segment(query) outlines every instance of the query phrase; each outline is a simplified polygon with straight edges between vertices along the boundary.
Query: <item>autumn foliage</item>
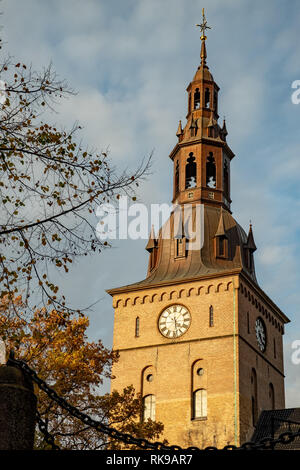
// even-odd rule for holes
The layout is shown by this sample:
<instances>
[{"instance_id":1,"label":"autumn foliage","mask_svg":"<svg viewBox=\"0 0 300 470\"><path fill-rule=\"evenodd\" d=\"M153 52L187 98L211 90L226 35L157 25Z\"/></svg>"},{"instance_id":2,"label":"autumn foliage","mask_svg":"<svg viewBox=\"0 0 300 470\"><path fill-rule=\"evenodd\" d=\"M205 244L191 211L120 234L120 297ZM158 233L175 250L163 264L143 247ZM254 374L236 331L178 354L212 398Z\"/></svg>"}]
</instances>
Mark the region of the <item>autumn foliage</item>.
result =
<instances>
[{"instance_id":1,"label":"autumn foliage","mask_svg":"<svg viewBox=\"0 0 300 470\"><path fill-rule=\"evenodd\" d=\"M142 404L141 398L135 394L134 388L130 385L121 393L114 391L110 394L101 395L101 388L103 380L111 378L111 366L118 358L118 354L104 347L100 340L94 342L88 341L87 332L89 321L85 315L74 315L64 319L55 309L46 313L45 309L36 311L30 320L25 321L22 314L22 301L20 297L14 301L14 308L3 298L0 305L0 336L5 342L7 349L14 349L18 358L25 360L38 374L50 386L61 396L77 408L104 423L109 424L125 432L129 432L137 437L145 437L149 439L157 439L163 428L162 424L151 421L141 422ZM88 449L119 448L123 445L116 441L108 441L105 436L84 425L80 421L73 418L43 392L36 387L35 392L38 398L38 409L43 419L48 424L48 430L55 438L55 442L63 448L72 449ZM42 435L37 432L36 446L42 449L45 445Z\"/></svg>"}]
</instances>

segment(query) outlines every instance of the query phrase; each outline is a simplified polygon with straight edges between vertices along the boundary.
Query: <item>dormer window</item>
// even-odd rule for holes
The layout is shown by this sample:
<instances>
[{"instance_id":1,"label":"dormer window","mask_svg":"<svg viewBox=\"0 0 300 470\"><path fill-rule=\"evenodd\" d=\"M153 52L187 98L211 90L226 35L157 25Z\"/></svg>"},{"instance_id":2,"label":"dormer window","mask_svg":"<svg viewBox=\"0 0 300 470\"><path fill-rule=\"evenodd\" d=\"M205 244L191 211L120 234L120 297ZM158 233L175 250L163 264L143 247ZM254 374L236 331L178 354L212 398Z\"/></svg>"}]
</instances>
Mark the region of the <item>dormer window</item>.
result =
<instances>
[{"instance_id":1,"label":"dormer window","mask_svg":"<svg viewBox=\"0 0 300 470\"><path fill-rule=\"evenodd\" d=\"M215 254L216 258L220 258L227 259L228 257L228 240L226 236L226 235L215 236Z\"/></svg>"},{"instance_id":2,"label":"dormer window","mask_svg":"<svg viewBox=\"0 0 300 470\"><path fill-rule=\"evenodd\" d=\"M181 258L186 256L186 238L184 237L182 238L175 238L175 258Z\"/></svg>"}]
</instances>

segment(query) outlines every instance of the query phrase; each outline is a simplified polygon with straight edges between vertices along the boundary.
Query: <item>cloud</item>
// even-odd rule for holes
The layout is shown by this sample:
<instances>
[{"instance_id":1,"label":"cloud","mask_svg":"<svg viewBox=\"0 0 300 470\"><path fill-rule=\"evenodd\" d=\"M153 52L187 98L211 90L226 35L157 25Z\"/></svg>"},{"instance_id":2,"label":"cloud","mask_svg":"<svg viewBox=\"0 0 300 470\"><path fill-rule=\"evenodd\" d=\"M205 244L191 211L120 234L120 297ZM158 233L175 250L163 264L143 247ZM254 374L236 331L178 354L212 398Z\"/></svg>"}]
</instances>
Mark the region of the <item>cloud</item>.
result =
<instances>
[{"instance_id":1,"label":"cloud","mask_svg":"<svg viewBox=\"0 0 300 470\"><path fill-rule=\"evenodd\" d=\"M50 117L67 126L78 120L84 127L81 134L85 143L100 149L109 147L114 163L121 169L127 166L133 168L155 148L153 172L138 194L146 202L169 202L172 196L172 165L167 156L177 141L175 135L179 118L183 121L187 108L186 86L192 78L199 63L200 40L195 24L199 22L202 5L178 0L139 0L100 2L96 0L53 0L46 2L35 0L4 0L2 4L5 46L11 53L39 67L52 60L59 75L66 78L79 93L58 107L59 114ZM300 248L299 233L299 140L298 133L300 108L290 103L290 83L299 78L298 29L300 10L296 2L292 2L287 13L285 6L280 0L269 2L226 0L203 1L208 21L213 29L207 33L208 66L220 88L220 116L226 115L229 143L236 154L231 166L233 214L246 229L251 217L257 246L256 267L260 284L293 320L287 327L286 343L299 334L300 318L298 314L300 270L297 261ZM148 264L143 242L124 241L95 259L80 261L69 277L62 280L62 285L75 303L87 304L106 295L104 289L143 278ZM113 315L110 296L106 296L90 314L92 324L91 333L111 342ZM297 370L288 367L287 403L296 403Z\"/></svg>"}]
</instances>

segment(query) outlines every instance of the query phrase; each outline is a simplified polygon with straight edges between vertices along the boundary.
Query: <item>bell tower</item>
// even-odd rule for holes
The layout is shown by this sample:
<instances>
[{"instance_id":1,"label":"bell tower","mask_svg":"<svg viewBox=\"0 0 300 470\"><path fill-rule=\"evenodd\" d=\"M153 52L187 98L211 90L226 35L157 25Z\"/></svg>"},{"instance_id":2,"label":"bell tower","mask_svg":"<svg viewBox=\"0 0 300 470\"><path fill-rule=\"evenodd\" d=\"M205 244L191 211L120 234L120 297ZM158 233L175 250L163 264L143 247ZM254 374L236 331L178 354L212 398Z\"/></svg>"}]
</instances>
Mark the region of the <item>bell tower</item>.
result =
<instances>
[{"instance_id":1,"label":"bell tower","mask_svg":"<svg viewBox=\"0 0 300 470\"><path fill-rule=\"evenodd\" d=\"M211 29L207 26L206 21L200 25L202 33L201 42L200 64L192 81L187 88L188 99L187 110L187 121L185 127L179 122L177 133L178 141L170 155L174 165L174 176L173 203L181 204L194 202L198 202L230 210L230 165L234 155L226 141L227 133L225 119L221 128L218 122L218 98L219 88L210 72L206 62L207 57L205 29Z\"/></svg>"},{"instance_id":2,"label":"bell tower","mask_svg":"<svg viewBox=\"0 0 300 470\"><path fill-rule=\"evenodd\" d=\"M256 249L252 225L247 234L232 216L230 183L231 163L234 156L226 141L227 133L225 120L221 128L218 123L218 87L207 66L206 39L207 23L203 12L200 64L192 81L187 88L188 108L185 127L178 123L177 142L170 155L173 167L174 181L172 202L182 210L191 204L194 225L203 232L203 244L192 248L185 233L178 237L175 208L168 220L169 236L164 236L164 226L157 235L152 228L146 250L150 253L146 278L138 282L109 290L115 311L113 348L119 351L119 360L114 366L111 388L120 390L131 384L143 398L144 410L141 420L157 420L164 424L164 437L172 445L205 447L212 446L239 445L251 437L261 410L285 408L282 336L284 332L284 326L289 320L257 283L254 256ZM196 216L198 207L202 207L203 217L200 221Z\"/></svg>"}]
</instances>

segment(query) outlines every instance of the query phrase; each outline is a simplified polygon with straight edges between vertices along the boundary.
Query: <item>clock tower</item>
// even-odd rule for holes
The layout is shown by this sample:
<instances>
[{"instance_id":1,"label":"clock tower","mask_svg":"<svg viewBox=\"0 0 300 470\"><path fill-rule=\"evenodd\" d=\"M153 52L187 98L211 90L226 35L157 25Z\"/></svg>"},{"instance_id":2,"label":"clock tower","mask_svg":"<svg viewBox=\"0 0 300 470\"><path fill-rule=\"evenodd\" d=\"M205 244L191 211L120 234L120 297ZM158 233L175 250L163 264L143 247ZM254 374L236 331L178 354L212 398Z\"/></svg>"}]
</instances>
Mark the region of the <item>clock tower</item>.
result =
<instances>
[{"instance_id":1,"label":"clock tower","mask_svg":"<svg viewBox=\"0 0 300 470\"><path fill-rule=\"evenodd\" d=\"M187 113L185 127L179 122L176 144L170 154L173 170L173 191L172 202L183 211L185 207L190 206L193 227L202 233L202 243L195 248L184 228L179 231L174 210L168 222L170 228L168 237L164 236L164 228L156 235L152 229L146 249L149 253L148 276L140 282L109 290L115 311L113 348L119 351L120 357L113 369L112 389L121 390L130 384L143 396L144 406L142 420L154 419L164 424L163 437L172 445L206 447L210 445L220 447L229 444L239 445L251 437L261 410L283 409L285 405L282 337L284 333L284 326L289 320L258 284L255 273L254 254L256 248L251 224L247 234L232 216L230 178L233 153L228 144L226 124L219 125L218 104L219 89L207 65L206 39L205 32L209 28L203 15L201 42L200 64L187 90ZM200 206L202 217L197 219L197 210Z\"/></svg>"}]
</instances>

